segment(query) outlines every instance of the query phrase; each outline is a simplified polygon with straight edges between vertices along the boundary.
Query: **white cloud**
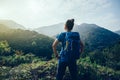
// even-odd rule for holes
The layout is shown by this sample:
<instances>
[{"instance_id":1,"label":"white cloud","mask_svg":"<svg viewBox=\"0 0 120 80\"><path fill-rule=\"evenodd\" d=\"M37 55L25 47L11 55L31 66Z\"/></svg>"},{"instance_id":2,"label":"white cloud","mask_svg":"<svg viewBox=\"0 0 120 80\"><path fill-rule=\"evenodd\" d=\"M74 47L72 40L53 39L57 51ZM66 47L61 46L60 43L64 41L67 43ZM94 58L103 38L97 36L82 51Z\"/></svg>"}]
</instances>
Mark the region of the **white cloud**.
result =
<instances>
[{"instance_id":1,"label":"white cloud","mask_svg":"<svg viewBox=\"0 0 120 80\"><path fill-rule=\"evenodd\" d=\"M120 30L120 22L119 24L120 20L115 17L116 16L111 13L110 13L108 14L107 14L103 16L98 17L96 20L94 20L95 23L99 25L110 30L117 31L115 30ZM97 22L95 22L95 21L96 21Z\"/></svg>"},{"instance_id":2,"label":"white cloud","mask_svg":"<svg viewBox=\"0 0 120 80\"><path fill-rule=\"evenodd\" d=\"M115 30L117 28L109 27L109 25L116 26L118 27L120 25L115 25L115 23L117 23L119 19L117 21L115 18L113 13L112 14L111 12L112 16L108 15L110 14L109 11L111 7L112 6L110 1L108 0L0 0L0 18L3 19L11 19L16 21L20 23L21 24L25 25L27 27L32 27L30 28L38 27L46 25L55 24L55 23L64 22L69 18L74 18L76 19L76 23L81 24L79 23L86 22L91 23L95 23L105 26L110 29L114 29ZM107 22L102 22L99 20L111 20ZM107 16L109 17L106 17Z\"/></svg>"}]
</instances>

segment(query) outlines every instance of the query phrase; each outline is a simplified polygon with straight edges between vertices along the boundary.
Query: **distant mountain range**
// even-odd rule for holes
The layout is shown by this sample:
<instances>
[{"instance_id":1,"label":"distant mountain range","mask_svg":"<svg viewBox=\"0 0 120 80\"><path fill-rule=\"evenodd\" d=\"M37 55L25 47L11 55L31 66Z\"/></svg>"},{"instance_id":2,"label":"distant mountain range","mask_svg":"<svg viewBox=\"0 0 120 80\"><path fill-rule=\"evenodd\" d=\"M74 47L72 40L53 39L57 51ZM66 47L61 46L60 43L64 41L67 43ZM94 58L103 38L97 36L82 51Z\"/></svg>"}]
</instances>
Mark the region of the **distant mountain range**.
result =
<instances>
[{"instance_id":1,"label":"distant mountain range","mask_svg":"<svg viewBox=\"0 0 120 80\"><path fill-rule=\"evenodd\" d=\"M17 23L11 20L0 20L0 25L4 25L10 28L15 29L25 29L25 27L20 24Z\"/></svg>"},{"instance_id":2,"label":"distant mountain range","mask_svg":"<svg viewBox=\"0 0 120 80\"><path fill-rule=\"evenodd\" d=\"M64 23L61 23L52 25L48 26L44 26L39 28L33 29L39 33L47 35L51 37L52 37L57 34L59 34L59 33L64 31Z\"/></svg>"},{"instance_id":3,"label":"distant mountain range","mask_svg":"<svg viewBox=\"0 0 120 80\"><path fill-rule=\"evenodd\" d=\"M72 31L79 32L82 40L86 45L89 45L89 50L91 51L96 49L100 49L115 43L115 42L119 41L120 37L119 35L113 32L99 26L95 24L90 24L84 23L80 25L75 25L73 29L74 30ZM62 32L64 32L64 23L59 23L61 24L57 24L43 27L41 27L34 30L36 31L43 34L47 35L51 37L55 37L57 35Z\"/></svg>"},{"instance_id":4,"label":"distant mountain range","mask_svg":"<svg viewBox=\"0 0 120 80\"><path fill-rule=\"evenodd\" d=\"M113 32L99 26L95 24L91 24L83 23L84 24L76 25L76 23L73 29L73 31L81 33L80 34L81 40L83 41L86 46L87 44L86 48L89 50L87 51L92 51L97 49L101 49L105 47L109 46L119 41L120 41L120 35L117 34ZM19 24L16 23L16 22L9 20L0 20L0 32L3 33L7 32L7 33L15 35L16 33L17 37L16 35L15 38L18 37L24 37L26 36L25 40L29 40L28 39L26 39L30 37L31 40L33 38L31 37L29 36L33 36L33 33L37 35L39 35L37 34L39 33L44 35L46 35L50 37L54 38L59 34L62 32L64 32L64 23L54 24L55 25L46 26L35 29L32 31L26 30L28 31L24 30L25 28ZM12 30L10 29L20 29L18 30ZM11 35L7 37L11 37L10 36L12 37L13 36ZM2 37L4 37L3 35ZM5 28L6 27L8 28ZM22 32L24 33L21 33Z\"/></svg>"},{"instance_id":5,"label":"distant mountain range","mask_svg":"<svg viewBox=\"0 0 120 80\"><path fill-rule=\"evenodd\" d=\"M114 32L120 35L120 30L116 31Z\"/></svg>"}]
</instances>

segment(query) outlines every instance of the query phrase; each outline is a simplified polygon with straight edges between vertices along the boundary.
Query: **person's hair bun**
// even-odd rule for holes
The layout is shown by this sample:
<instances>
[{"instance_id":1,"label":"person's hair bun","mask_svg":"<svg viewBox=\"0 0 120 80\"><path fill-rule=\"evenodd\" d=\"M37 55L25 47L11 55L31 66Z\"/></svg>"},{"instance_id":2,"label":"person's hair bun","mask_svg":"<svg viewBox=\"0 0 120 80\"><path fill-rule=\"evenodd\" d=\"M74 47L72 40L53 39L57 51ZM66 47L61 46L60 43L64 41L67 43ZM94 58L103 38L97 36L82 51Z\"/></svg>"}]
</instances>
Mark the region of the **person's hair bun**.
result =
<instances>
[{"instance_id":1,"label":"person's hair bun","mask_svg":"<svg viewBox=\"0 0 120 80\"><path fill-rule=\"evenodd\" d=\"M67 23L65 24L68 29L68 30L72 30L72 29L74 25L74 19L69 19L65 22Z\"/></svg>"},{"instance_id":2,"label":"person's hair bun","mask_svg":"<svg viewBox=\"0 0 120 80\"><path fill-rule=\"evenodd\" d=\"M74 23L74 19L71 19L71 22Z\"/></svg>"}]
</instances>

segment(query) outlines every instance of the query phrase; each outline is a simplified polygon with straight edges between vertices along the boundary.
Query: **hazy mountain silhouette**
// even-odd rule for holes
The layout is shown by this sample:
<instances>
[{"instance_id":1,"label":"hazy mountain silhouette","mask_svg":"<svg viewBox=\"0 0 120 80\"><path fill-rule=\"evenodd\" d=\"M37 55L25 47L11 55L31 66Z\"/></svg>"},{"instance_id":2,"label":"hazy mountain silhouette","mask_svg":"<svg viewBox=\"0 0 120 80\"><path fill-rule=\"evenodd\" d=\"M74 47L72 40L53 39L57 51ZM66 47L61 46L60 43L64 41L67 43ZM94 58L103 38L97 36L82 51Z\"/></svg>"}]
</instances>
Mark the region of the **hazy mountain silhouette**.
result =
<instances>
[{"instance_id":1,"label":"hazy mountain silhouette","mask_svg":"<svg viewBox=\"0 0 120 80\"><path fill-rule=\"evenodd\" d=\"M11 20L0 20L0 24L1 24L13 29L25 29L25 27L20 24L17 23Z\"/></svg>"},{"instance_id":2,"label":"hazy mountain silhouette","mask_svg":"<svg viewBox=\"0 0 120 80\"><path fill-rule=\"evenodd\" d=\"M47 35L51 37L52 37L57 34L58 34L62 31L63 33L64 29L64 23L60 23L58 24L51 25L49 26L45 26L35 29L35 31L37 31L39 33Z\"/></svg>"}]
</instances>

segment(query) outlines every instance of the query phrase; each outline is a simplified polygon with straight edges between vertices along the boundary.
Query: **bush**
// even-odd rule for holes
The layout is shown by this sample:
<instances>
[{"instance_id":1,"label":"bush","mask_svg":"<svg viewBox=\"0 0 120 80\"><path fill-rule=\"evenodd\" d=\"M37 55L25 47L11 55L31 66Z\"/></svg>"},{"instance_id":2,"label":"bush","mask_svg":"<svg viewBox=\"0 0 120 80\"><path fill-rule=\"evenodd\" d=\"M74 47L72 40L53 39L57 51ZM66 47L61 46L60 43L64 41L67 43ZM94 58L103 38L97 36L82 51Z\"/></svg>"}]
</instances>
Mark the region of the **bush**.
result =
<instances>
[{"instance_id":1,"label":"bush","mask_svg":"<svg viewBox=\"0 0 120 80\"><path fill-rule=\"evenodd\" d=\"M4 75L0 75L3 79L4 78L3 80L7 79L24 80L33 80L31 79L36 80L55 80L56 74L57 65L57 61L54 59L47 61L41 61L39 60L38 62L26 63L19 65L10 69L6 69L8 68L5 69L7 70L3 69L1 74L2 74ZM78 78L84 80L119 80L120 78L120 71L116 71L110 68L103 66L97 65L99 64L93 63L91 62L89 57L85 57L87 58L82 58L78 60L77 65L78 63ZM64 78L64 80L70 80L70 75L68 69Z\"/></svg>"},{"instance_id":2,"label":"bush","mask_svg":"<svg viewBox=\"0 0 120 80\"><path fill-rule=\"evenodd\" d=\"M5 55L9 55L9 54L11 50L11 48L6 40L2 41L0 41L0 56Z\"/></svg>"}]
</instances>

